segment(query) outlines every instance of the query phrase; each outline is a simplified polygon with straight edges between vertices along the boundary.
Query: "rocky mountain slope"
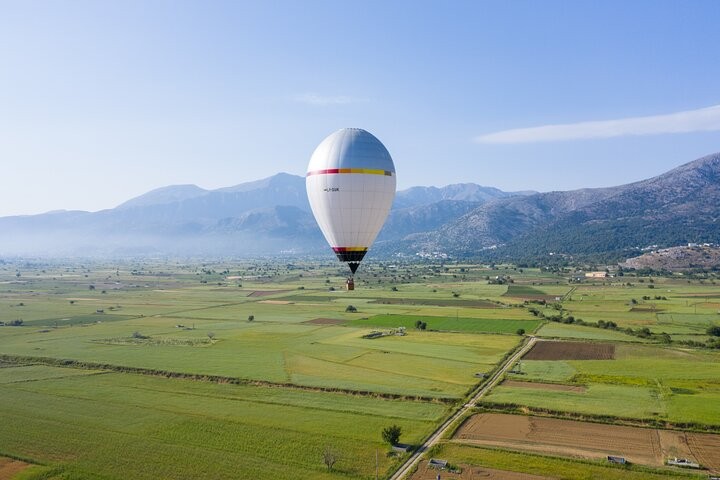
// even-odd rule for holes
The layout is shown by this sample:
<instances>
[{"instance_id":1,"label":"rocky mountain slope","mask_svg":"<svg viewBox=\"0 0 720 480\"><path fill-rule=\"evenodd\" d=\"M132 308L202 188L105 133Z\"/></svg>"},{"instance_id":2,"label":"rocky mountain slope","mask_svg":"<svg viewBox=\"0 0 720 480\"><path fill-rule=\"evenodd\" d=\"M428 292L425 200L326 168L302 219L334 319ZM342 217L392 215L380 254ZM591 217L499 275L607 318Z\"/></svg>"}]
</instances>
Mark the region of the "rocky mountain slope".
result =
<instances>
[{"instance_id":1,"label":"rocky mountain slope","mask_svg":"<svg viewBox=\"0 0 720 480\"><path fill-rule=\"evenodd\" d=\"M720 238L720 154L713 154L694 161L653 178L617 187L545 193L495 200L484 204L433 232L406 239L404 248L417 249L447 250L462 255L480 255L490 249L495 256L510 258L534 258L546 256L550 253L561 253L573 255L602 254L620 255L651 244L666 246L690 243L717 242Z\"/></svg>"},{"instance_id":2,"label":"rocky mountain slope","mask_svg":"<svg viewBox=\"0 0 720 480\"><path fill-rule=\"evenodd\" d=\"M713 245L691 245L673 247L651 251L636 257L630 258L620 264L622 267L627 268L678 271L697 269L715 269L720 267L720 247Z\"/></svg>"},{"instance_id":3,"label":"rocky mountain slope","mask_svg":"<svg viewBox=\"0 0 720 480\"><path fill-rule=\"evenodd\" d=\"M544 193L502 191L469 183L441 187L415 187L398 192L392 212L372 251L377 255L412 254L419 252L441 252L454 256L516 261L546 259L550 256L592 256L616 259L636 256L644 246L656 245L660 248L691 243L720 243L720 154L712 154L650 179L616 187ZM55 212L39 215L0 218L0 255L90 255L182 254L197 255L253 255L283 252L326 252L327 247L309 209L303 177L282 173L268 178L215 190L205 190L192 184L160 188L130 200L113 209L96 212Z\"/></svg>"},{"instance_id":4,"label":"rocky mountain slope","mask_svg":"<svg viewBox=\"0 0 720 480\"><path fill-rule=\"evenodd\" d=\"M303 177L282 173L271 177L215 190L206 190L194 185L178 185L159 188L129 200L115 208L97 212L59 211L38 215L5 217L0 219L0 255L124 255L131 254L248 255L277 253L283 251L306 252L325 252L326 245L310 211ZM390 241L398 240L409 234L433 230L459 217L489 199L512 195L497 189L470 184L442 187L416 187L397 193L397 201L380 237Z\"/></svg>"}]
</instances>

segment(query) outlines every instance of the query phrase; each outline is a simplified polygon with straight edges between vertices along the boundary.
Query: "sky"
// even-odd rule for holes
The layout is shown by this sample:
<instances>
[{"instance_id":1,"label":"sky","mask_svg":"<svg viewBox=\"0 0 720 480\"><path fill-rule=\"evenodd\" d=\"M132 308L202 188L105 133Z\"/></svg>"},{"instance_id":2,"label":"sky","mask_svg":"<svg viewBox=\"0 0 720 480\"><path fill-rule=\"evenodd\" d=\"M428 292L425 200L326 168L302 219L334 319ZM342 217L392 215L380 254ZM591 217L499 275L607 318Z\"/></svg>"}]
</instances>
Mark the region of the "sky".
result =
<instances>
[{"instance_id":1,"label":"sky","mask_svg":"<svg viewBox=\"0 0 720 480\"><path fill-rule=\"evenodd\" d=\"M617 185L650 177L720 149L720 2L714 1L410 1L164 1L0 0L0 216L37 213L60 209L101 210L156 188L176 184L195 184L208 189L225 187L283 172L304 175L311 153L324 137L341 127L360 127L372 132L386 145L395 162L399 188L471 182L508 190L559 190Z\"/></svg>"}]
</instances>

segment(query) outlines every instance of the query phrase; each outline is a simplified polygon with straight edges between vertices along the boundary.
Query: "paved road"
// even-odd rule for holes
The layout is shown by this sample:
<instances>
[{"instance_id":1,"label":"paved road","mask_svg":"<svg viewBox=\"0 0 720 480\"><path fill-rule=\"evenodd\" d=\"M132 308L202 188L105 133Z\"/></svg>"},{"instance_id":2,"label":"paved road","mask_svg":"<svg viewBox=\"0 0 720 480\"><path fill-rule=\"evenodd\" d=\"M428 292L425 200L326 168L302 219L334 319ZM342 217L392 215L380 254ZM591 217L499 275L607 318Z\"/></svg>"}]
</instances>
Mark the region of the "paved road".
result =
<instances>
[{"instance_id":1,"label":"paved road","mask_svg":"<svg viewBox=\"0 0 720 480\"><path fill-rule=\"evenodd\" d=\"M537 341L536 337L531 336L526 344L513 355L505 361L488 382L484 383L476 392L469 401L457 410L437 429L432 434L395 473L389 478L392 480L399 480L408 475L419 461L424 452L428 450L438 442L456 420L473 407L475 403L497 384L508 369L526 353Z\"/></svg>"}]
</instances>

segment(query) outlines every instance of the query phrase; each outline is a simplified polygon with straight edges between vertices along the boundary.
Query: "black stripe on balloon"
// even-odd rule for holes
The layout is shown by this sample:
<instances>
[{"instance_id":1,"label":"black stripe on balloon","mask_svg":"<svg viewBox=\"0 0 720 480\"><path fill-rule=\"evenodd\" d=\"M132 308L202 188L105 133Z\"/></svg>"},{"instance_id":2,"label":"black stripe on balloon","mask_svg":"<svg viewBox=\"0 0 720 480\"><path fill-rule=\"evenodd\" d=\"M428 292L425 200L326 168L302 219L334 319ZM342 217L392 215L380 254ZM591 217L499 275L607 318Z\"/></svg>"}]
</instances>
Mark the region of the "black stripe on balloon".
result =
<instances>
[{"instance_id":1,"label":"black stripe on balloon","mask_svg":"<svg viewBox=\"0 0 720 480\"><path fill-rule=\"evenodd\" d=\"M336 252L337 257L340 261L345 262L360 262L364 257L367 251L350 251L346 252Z\"/></svg>"}]
</instances>

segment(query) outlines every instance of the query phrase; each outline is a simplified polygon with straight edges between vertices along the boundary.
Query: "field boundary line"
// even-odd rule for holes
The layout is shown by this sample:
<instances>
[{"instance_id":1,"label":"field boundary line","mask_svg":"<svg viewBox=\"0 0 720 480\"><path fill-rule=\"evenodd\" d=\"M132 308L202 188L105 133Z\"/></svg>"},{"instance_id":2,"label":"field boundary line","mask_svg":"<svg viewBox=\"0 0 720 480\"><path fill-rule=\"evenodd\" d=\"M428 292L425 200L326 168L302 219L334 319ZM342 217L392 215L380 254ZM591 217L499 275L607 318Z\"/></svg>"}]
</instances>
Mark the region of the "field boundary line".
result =
<instances>
[{"instance_id":1,"label":"field boundary line","mask_svg":"<svg viewBox=\"0 0 720 480\"><path fill-rule=\"evenodd\" d=\"M578 286L574 286L564 295L563 296L561 301L565 301L576 291L577 287Z\"/></svg>"},{"instance_id":2,"label":"field boundary line","mask_svg":"<svg viewBox=\"0 0 720 480\"><path fill-rule=\"evenodd\" d=\"M210 374L188 373L118 365L47 357L38 357L0 354L0 362L13 363L20 365L32 363L50 366L88 370L101 370L108 372L142 375L196 381L275 388L283 388L315 392L333 393L396 400L404 400L431 403L449 404L454 403L459 399L450 397L435 397L415 395L406 395L394 393L315 386L241 378Z\"/></svg>"},{"instance_id":3,"label":"field boundary line","mask_svg":"<svg viewBox=\"0 0 720 480\"><path fill-rule=\"evenodd\" d=\"M478 388L471 398L456 410L426 439L422 445L418 447L408 460L402 464L390 478L390 480L399 480L407 477L416 466L421 459L425 452L437 444L444 435L454 426L455 422L469 412L480 399L496 386L511 366L530 350L537 340L536 336L531 336L525 345L520 348L503 362L489 380Z\"/></svg>"}]
</instances>

